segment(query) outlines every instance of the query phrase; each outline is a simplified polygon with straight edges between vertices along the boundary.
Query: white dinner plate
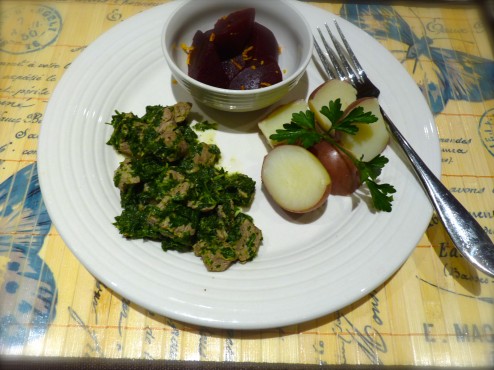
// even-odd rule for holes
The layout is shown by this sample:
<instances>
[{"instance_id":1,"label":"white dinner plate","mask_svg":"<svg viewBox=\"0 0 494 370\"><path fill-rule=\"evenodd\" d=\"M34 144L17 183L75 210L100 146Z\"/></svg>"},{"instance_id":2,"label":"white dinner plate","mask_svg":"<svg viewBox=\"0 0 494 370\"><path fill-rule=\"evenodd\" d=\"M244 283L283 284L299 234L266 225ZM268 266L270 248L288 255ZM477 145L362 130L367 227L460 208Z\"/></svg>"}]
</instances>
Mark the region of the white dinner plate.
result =
<instances>
[{"instance_id":1,"label":"white dinner plate","mask_svg":"<svg viewBox=\"0 0 494 370\"><path fill-rule=\"evenodd\" d=\"M193 110L208 119L219 123L219 128L206 138L217 143L222 151L223 165L227 170L243 172L257 181L257 192L253 205L246 211L263 231L264 240L257 258L250 263L233 265L229 270L219 273L207 272L200 259L191 253L163 252L158 243L124 239L112 223L121 210L118 190L114 187L112 177L120 159L107 142L113 128L107 124L115 110L143 115L146 105L168 105L191 99L173 80L162 54L160 39L164 23L181 2L173 2L144 11L115 26L86 48L65 73L53 93L44 116L39 142L38 169L44 201L57 230L73 253L92 274L109 288L151 311L184 322L212 327L240 329L258 329L298 323L323 316L352 303L379 286L404 263L420 239L430 220L432 209L414 176L394 145L390 145L383 153L390 159L381 176L382 181L393 184L397 189L392 213L374 213L367 203L364 189L352 197L330 197L326 205L317 211L299 216L283 212L270 201L262 187L260 176L261 163L268 150L257 130L256 122L264 112L242 114L214 112L194 103ZM314 28L336 18L368 73L382 91L381 104L436 175L440 174L440 157L438 137L433 118L423 96L410 76L387 50L371 37L345 20L318 8L299 2L294 3ZM319 68L312 61L299 86L284 101L304 97L324 80Z\"/></svg>"}]
</instances>

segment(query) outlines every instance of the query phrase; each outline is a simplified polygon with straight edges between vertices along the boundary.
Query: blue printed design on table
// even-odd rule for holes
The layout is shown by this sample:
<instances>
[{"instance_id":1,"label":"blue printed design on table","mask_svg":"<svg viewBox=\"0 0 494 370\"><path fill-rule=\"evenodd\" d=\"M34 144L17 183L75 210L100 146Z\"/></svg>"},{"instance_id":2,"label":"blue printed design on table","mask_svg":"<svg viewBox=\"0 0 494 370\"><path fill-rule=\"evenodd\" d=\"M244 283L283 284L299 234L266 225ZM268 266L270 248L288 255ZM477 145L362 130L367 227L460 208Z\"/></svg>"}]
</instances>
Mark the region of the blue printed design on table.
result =
<instances>
[{"instance_id":1,"label":"blue printed design on table","mask_svg":"<svg viewBox=\"0 0 494 370\"><path fill-rule=\"evenodd\" d=\"M3 278L0 288L0 352L3 347L21 346L30 340L38 338L46 333L48 326L54 319L56 315L57 291L56 283L52 271L39 254L52 223L42 199L38 178L37 167L35 163L23 168L0 184L0 274Z\"/></svg>"},{"instance_id":2,"label":"blue printed design on table","mask_svg":"<svg viewBox=\"0 0 494 370\"><path fill-rule=\"evenodd\" d=\"M0 52L20 55L40 51L53 44L59 37L62 27L62 18L59 12L55 8L42 4L34 4L18 2L19 5L11 8L5 7L0 14Z\"/></svg>"},{"instance_id":3,"label":"blue printed design on table","mask_svg":"<svg viewBox=\"0 0 494 370\"><path fill-rule=\"evenodd\" d=\"M390 50L401 62L413 62L413 74L421 67L425 75L417 82L425 96L433 113L437 114L442 112L449 100L464 100L472 102L480 102L485 100L494 99L494 61L455 50L436 47L433 43L440 38L433 38L426 26L417 18L422 25L420 34L416 33L400 14L398 14L392 6L379 5L345 4L340 11L340 16L351 22L378 40L394 40L403 44L402 50ZM431 67L423 66L422 57L433 63Z\"/></svg>"}]
</instances>

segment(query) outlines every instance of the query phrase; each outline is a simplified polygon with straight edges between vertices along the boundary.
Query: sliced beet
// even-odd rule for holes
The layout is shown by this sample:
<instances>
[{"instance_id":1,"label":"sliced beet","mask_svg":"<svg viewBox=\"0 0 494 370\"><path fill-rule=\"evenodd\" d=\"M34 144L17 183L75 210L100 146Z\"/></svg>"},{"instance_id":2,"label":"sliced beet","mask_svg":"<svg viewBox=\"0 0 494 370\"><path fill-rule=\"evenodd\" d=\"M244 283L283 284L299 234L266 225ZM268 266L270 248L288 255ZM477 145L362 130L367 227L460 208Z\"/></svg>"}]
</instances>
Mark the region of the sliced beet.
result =
<instances>
[{"instance_id":1,"label":"sliced beet","mask_svg":"<svg viewBox=\"0 0 494 370\"><path fill-rule=\"evenodd\" d=\"M212 41L211 35L212 31L211 30L204 33L201 31L197 31L193 38L192 49L189 60L188 71L189 76L199 81L209 85L221 88L228 88L229 83L229 79L222 67L221 60L218 55L215 47Z\"/></svg>"},{"instance_id":2,"label":"sliced beet","mask_svg":"<svg viewBox=\"0 0 494 370\"><path fill-rule=\"evenodd\" d=\"M257 64L262 61L273 60L277 61L279 53L279 45L272 31L266 27L256 22L255 22L252 29L251 35L248 40L246 45L245 54L248 62Z\"/></svg>"},{"instance_id":3,"label":"sliced beet","mask_svg":"<svg viewBox=\"0 0 494 370\"><path fill-rule=\"evenodd\" d=\"M248 8L233 12L226 16L219 19L215 24L213 29L214 37L214 43L222 59L228 59L242 53L247 40L250 37L255 17L255 8Z\"/></svg>"},{"instance_id":4,"label":"sliced beet","mask_svg":"<svg viewBox=\"0 0 494 370\"><path fill-rule=\"evenodd\" d=\"M255 22L255 8L246 8L232 13L219 19L211 30L205 32L197 31L193 38L192 46L189 58L188 72L189 76L203 83L220 88L239 89L255 89L269 86L282 81L282 75L278 62L279 47L275 36L267 27Z\"/></svg>"},{"instance_id":5,"label":"sliced beet","mask_svg":"<svg viewBox=\"0 0 494 370\"><path fill-rule=\"evenodd\" d=\"M270 61L269 63L250 67L244 69L231 80L229 88L237 90L250 90L269 86L279 82L282 80L282 74L278 64L274 61Z\"/></svg>"},{"instance_id":6,"label":"sliced beet","mask_svg":"<svg viewBox=\"0 0 494 370\"><path fill-rule=\"evenodd\" d=\"M240 72L244 69L246 65L244 60L241 55L239 55L232 58L228 59L222 61L222 67L227 76L228 79L231 80Z\"/></svg>"}]
</instances>

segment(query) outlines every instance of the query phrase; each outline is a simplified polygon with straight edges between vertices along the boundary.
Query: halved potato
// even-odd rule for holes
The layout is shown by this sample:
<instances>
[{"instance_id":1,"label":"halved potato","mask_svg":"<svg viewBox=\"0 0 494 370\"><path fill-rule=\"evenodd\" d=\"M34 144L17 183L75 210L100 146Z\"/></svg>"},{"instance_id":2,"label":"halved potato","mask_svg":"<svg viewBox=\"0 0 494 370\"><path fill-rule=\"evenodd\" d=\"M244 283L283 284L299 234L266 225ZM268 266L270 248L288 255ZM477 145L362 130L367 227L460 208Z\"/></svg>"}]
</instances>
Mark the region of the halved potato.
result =
<instances>
[{"instance_id":1,"label":"halved potato","mask_svg":"<svg viewBox=\"0 0 494 370\"><path fill-rule=\"evenodd\" d=\"M299 99L280 106L275 109L271 112L262 120L258 124L259 129L264 136L271 147L274 147L282 143L271 140L270 137L273 134L279 129L283 129L283 125L286 123L290 123L293 113L304 112L309 109L307 102L303 99Z\"/></svg>"},{"instance_id":2,"label":"halved potato","mask_svg":"<svg viewBox=\"0 0 494 370\"><path fill-rule=\"evenodd\" d=\"M347 106L354 102L357 96L357 91L351 84L340 80L329 80L317 87L310 95L308 100L308 104L315 117L318 124L324 131L328 131L332 125L328 118L320 113L321 107L328 106L330 101L336 101L336 99L340 99L342 110L345 110Z\"/></svg>"},{"instance_id":3,"label":"halved potato","mask_svg":"<svg viewBox=\"0 0 494 370\"><path fill-rule=\"evenodd\" d=\"M340 142L342 146L353 154L356 159L362 159L365 161L370 161L382 152L386 147L389 141L390 136L385 122L382 116L378 99L373 97L366 97L356 101L346 108L345 114L348 114L350 111L359 106L363 107L364 112L370 112L378 118L376 122L368 124L364 123L356 124L360 130L354 135L342 133L340 137Z\"/></svg>"},{"instance_id":4,"label":"halved potato","mask_svg":"<svg viewBox=\"0 0 494 370\"><path fill-rule=\"evenodd\" d=\"M305 148L294 145L281 145L276 147L268 153L264 159L261 174L262 181L268 193L277 204L282 208L288 211L296 213L305 213L313 210L321 206L327 199L331 190L331 179L325 168L317 158Z\"/></svg>"},{"instance_id":5,"label":"halved potato","mask_svg":"<svg viewBox=\"0 0 494 370\"><path fill-rule=\"evenodd\" d=\"M354 163L348 156L333 145L325 141L321 141L309 148L310 152L314 154L327 170L331 178L331 195L348 195L353 193L360 185L360 175L358 170Z\"/></svg>"}]
</instances>

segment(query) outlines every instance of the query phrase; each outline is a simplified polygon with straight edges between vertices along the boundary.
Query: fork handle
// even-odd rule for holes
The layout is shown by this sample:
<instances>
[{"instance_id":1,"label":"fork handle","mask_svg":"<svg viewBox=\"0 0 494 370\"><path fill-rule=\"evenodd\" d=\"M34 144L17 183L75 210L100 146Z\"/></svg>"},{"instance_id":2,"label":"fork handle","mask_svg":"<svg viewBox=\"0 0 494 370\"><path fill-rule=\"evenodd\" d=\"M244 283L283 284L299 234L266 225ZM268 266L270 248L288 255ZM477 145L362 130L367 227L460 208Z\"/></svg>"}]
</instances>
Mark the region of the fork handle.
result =
<instances>
[{"instance_id":1,"label":"fork handle","mask_svg":"<svg viewBox=\"0 0 494 370\"><path fill-rule=\"evenodd\" d=\"M441 182L427 166L418 155L381 107L381 112L387 123L390 131L411 162L417 176L451 239L458 250L475 266L480 270L489 275L494 277L494 245L485 231L474 218Z\"/></svg>"}]
</instances>

